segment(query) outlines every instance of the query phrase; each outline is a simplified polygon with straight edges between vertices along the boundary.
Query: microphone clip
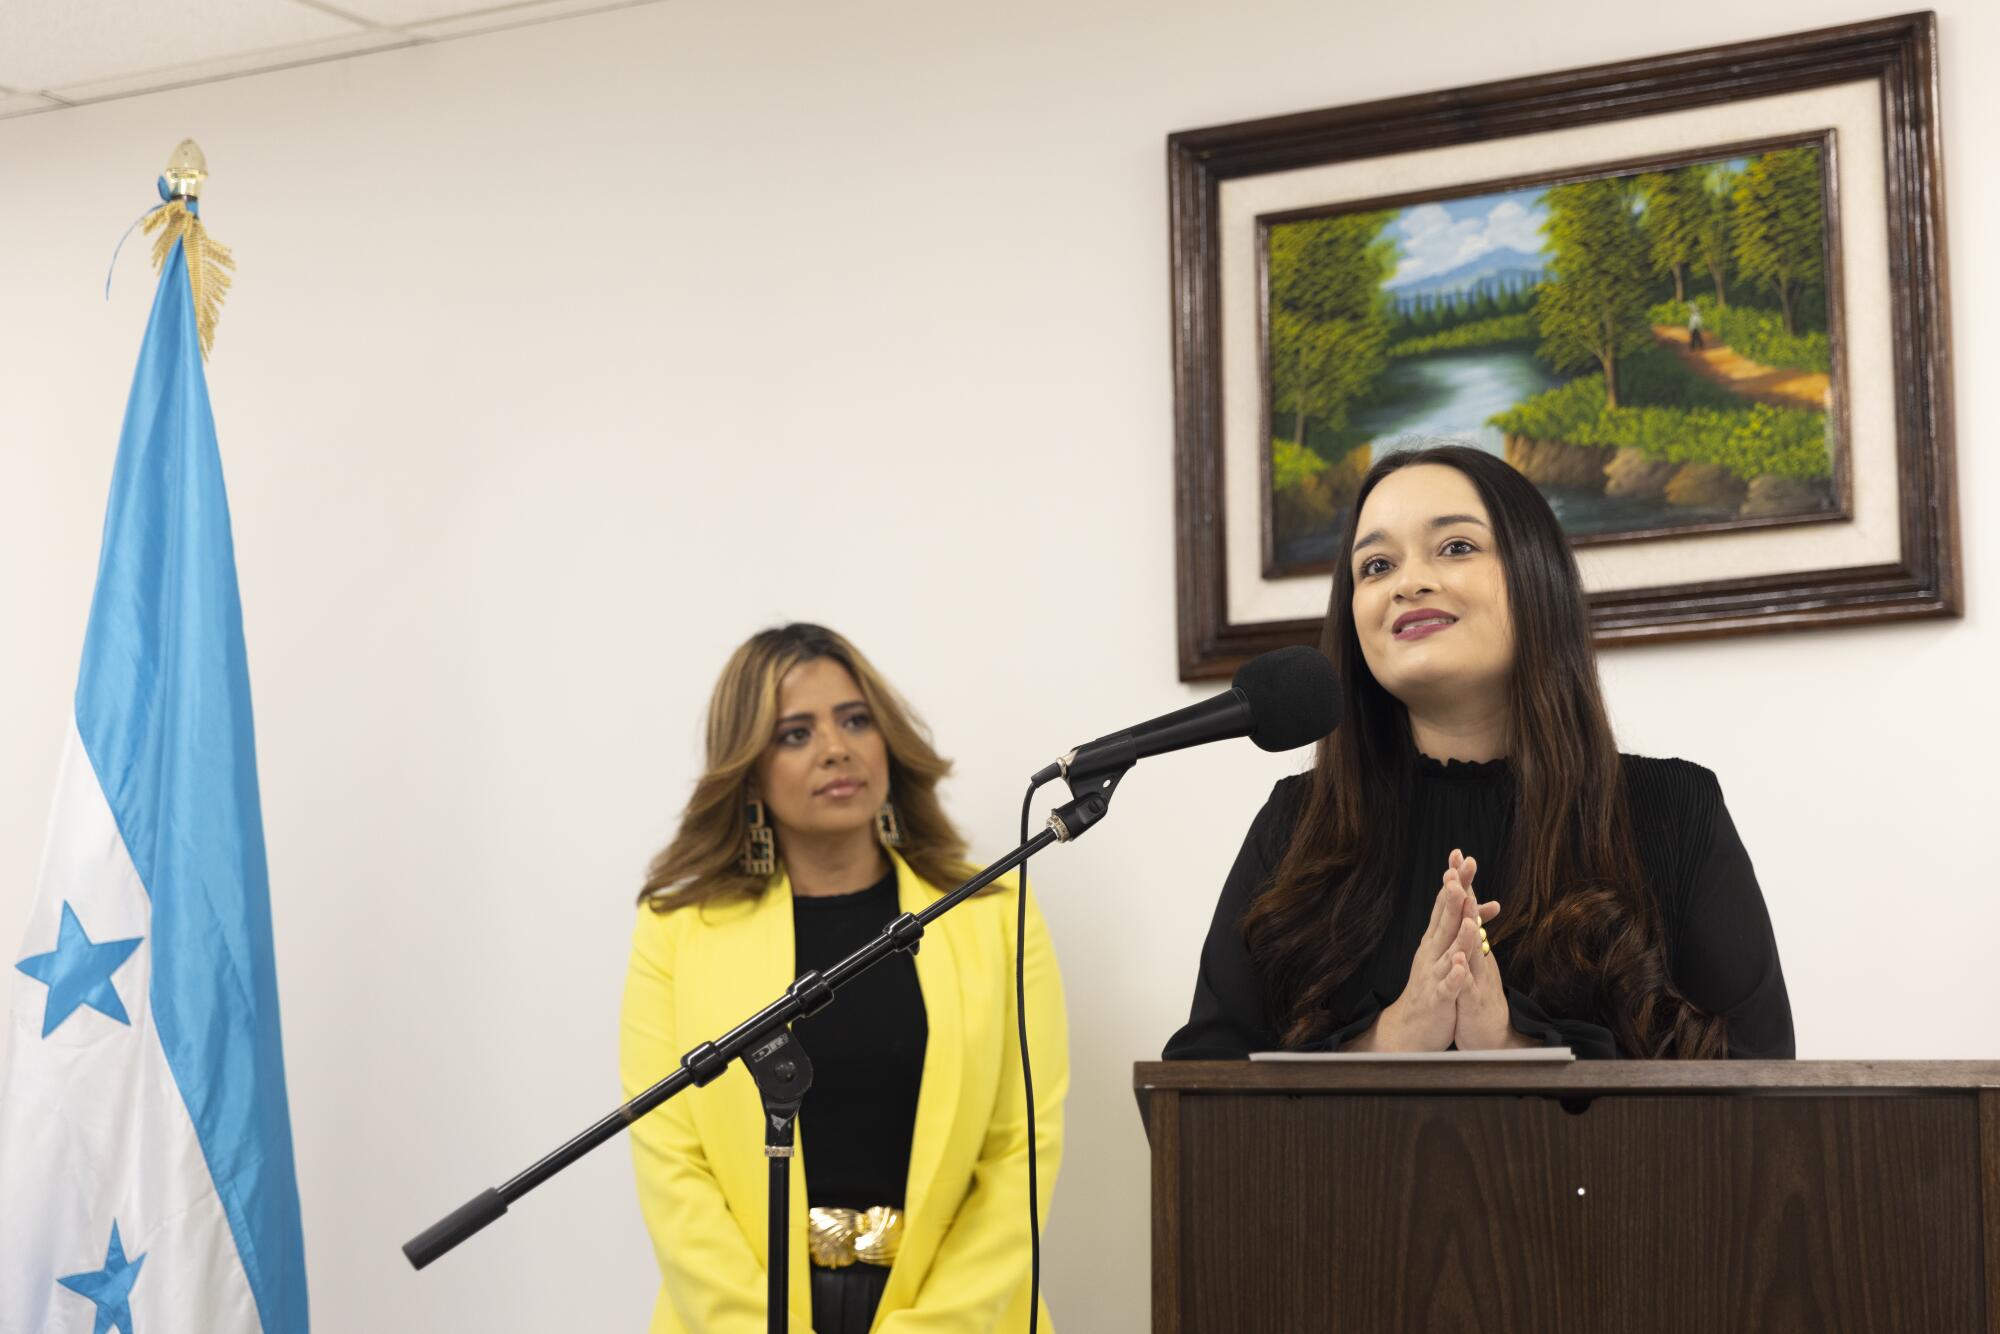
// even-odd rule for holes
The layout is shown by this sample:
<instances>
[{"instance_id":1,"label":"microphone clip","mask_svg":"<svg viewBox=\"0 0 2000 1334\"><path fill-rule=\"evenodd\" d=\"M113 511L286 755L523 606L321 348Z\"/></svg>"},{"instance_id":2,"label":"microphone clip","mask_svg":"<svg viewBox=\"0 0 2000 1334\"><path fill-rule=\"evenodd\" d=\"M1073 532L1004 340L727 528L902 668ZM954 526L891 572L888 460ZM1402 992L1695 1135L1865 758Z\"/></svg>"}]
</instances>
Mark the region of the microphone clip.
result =
<instances>
[{"instance_id":1,"label":"microphone clip","mask_svg":"<svg viewBox=\"0 0 2000 1334\"><path fill-rule=\"evenodd\" d=\"M1058 762L1074 799L1052 810L1046 826L1063 843L1074 841L1103 818L1118 784L1137 761L1136 745L1127 733L1106 742L1092 743L1088 768L1076 764L1078 752L1072 751Z\"/></svg>"}]
</instances>

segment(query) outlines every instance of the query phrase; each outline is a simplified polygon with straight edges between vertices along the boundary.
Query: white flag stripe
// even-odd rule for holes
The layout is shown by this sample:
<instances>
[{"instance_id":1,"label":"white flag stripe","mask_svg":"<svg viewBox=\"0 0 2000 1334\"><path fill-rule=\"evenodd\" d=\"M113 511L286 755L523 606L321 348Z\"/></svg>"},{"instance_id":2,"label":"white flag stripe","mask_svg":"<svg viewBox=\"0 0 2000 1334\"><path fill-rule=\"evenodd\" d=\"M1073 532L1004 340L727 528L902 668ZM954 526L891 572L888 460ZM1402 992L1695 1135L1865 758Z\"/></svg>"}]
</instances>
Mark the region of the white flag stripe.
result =
<instances>
[{"instance_id":1,"label":"white flag stripe","mask_svg":"<svg viewBox=\"0 0 2000 1334\"><path fill-rule=\"evenodd\" d=\"M44 1038L42 1028L51 988L14 968L9 1067L0 1097L0 1202L36 1201L35 1209L0 1208L0 1334L93 1334L98 1307L48 1277L92 1272L103 1266L110 1232L101 1220L115 1219L127 1258L147 1257L129 1296L135 1334L252 1334L260 1329L256 1307L193 1126L151 1020L151 902L137 875L72 720L59 775L24 956L55 949L66 902L93 942L138 938L142 943L111 975L129 1024L81 1004Z\"/></svg>"}]
</instances>

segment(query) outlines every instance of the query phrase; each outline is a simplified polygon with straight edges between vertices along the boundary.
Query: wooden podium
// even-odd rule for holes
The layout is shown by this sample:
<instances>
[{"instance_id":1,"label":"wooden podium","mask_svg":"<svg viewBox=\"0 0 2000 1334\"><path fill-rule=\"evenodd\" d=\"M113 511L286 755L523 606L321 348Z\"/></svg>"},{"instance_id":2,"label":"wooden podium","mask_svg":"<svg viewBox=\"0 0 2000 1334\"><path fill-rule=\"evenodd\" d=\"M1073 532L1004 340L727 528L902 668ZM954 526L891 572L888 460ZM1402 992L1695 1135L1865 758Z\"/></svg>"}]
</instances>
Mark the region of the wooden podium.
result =
<instances>
[{"instance_id":1,"label":"wooden podium","mask_svg":"<svg viewBox=\"0 0 2000 1334\"><path fill-rule=\"evenodd\" d=\"M1526 1334L1886 1334L2000 1334L2000 1062L1581 1062L1566 1064L1139 1063L1134 1083L1152 1149L1153 1327L1156 1334L1308 1334L1484 1331Z\"/></svg>"}]
</instances>

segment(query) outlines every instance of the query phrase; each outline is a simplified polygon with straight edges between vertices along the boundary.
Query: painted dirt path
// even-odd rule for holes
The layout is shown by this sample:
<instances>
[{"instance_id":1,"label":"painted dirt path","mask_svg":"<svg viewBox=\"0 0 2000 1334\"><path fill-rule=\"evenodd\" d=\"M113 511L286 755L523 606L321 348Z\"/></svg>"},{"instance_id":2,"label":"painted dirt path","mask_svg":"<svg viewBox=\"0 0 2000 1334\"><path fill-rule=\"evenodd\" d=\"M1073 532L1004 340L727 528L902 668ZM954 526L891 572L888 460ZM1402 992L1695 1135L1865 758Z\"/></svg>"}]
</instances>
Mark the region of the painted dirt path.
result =
<instances>
[{"instance_id":1,"label":"painted dirt path","mask_svg":"<svg viewBox=\"0 0 2000 1334\"><path fill-rule=\"evenodd\" d=\"M1683 362L1700 375L1742 397L1772 405L1826 411L1830 406L1829 379L1826 373L1769 367L1743 357L1725 345L1710 345L1698 350L1690 349L1688 330L1683 326L1656 324L1651 328L1656 341L1673 349Z\"/></svg>"}]
</instances>

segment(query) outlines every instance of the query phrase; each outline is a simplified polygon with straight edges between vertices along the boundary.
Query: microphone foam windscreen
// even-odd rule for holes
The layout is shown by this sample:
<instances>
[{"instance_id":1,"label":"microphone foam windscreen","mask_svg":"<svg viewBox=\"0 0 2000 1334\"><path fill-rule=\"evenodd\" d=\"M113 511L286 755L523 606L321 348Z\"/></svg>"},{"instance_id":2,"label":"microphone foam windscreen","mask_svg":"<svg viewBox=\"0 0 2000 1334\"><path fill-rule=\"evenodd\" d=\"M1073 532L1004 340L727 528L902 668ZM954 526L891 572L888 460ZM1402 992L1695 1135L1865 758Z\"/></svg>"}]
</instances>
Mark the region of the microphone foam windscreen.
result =
<instances>
[{"instance_id":1,"label":"microphone foam windscreen","mask_svg":"<svg viewBox=\"0 0 2000 1334\"><path fill-rule=\"evenodd\" d=\"M1340 703L1337 676L1326 656L1307 646L1293 646L1264 653L1241 666L1231 684L1243 694L1254 720L1251 738L1259 748L1269 751L1285 751L1321 739L1339 724Z\"/></svg>"}]
</instances>

